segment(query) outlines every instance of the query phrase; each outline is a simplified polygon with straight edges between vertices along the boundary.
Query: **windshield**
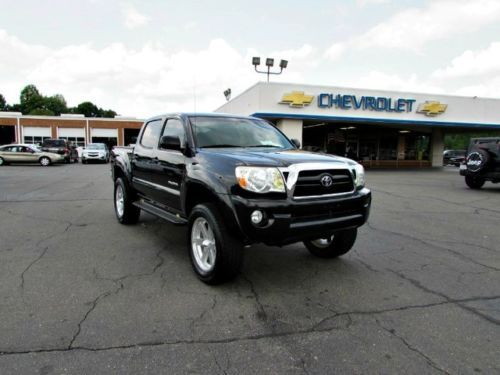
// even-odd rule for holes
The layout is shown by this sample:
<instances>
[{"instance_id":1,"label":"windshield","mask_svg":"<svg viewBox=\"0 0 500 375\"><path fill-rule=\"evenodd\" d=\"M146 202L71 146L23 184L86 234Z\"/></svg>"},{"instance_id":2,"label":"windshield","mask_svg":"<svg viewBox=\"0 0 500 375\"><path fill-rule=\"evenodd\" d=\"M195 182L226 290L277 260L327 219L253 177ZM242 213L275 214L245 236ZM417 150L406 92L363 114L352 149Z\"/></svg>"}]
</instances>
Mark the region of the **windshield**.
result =
<instances>
[{"instance_id":1,"label":"windshield","mask_svg":"<svg viewBox=\"0 0 500 375\"><path fill-rule=\"evenodd\" d=\"M105 145L103 144L90 144L85 148L93 150L103 150L105 149Z\"/></svg>"},{"instance_id":2,"label":"windshield","mask_svg":"<svg viewBox=\"0 0 500 375\"><path fill-rule=\"evenodd\" d=\"M197 147L201 148L218 147L262 147L271 148L290 149L294 147L288 139L274 127L263 120L253 119L222 117L212 117L194 116L190 118Z\"/></svg>"}]
</instances>

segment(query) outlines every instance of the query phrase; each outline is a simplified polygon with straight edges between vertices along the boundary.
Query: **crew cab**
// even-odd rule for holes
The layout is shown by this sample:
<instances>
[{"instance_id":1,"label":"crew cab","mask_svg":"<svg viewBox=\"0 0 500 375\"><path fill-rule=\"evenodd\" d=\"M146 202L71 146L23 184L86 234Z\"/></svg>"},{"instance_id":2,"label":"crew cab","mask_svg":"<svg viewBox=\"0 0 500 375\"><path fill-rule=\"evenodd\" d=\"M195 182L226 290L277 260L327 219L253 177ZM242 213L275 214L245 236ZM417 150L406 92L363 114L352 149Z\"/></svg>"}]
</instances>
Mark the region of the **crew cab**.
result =
<instances>
[{"instance_id":1,"label":"crew cab","mask_svg":"<svg viewBox=\"0 0 500 375\"><path fill-rule=\"evenodd\" d=\"M193 270L202 281L212 284L228 280L236 276L243 262L243 248L256 243L281 246L302 241L311 253L322 258L332 258L345 254L352 248L357 236L357 228L365 223L369 215L372 194L365 186L364 167L350 159L302 151L298 141L289 139L269 122L258 118L211 114L176 113L153 117L143 124L135 147L116 147L112 152L111 165L114 184L114 206L118 221L123 224L136 224L142 210L178 225L187 225L187 243Z\"/></svg>"}]
</instances>

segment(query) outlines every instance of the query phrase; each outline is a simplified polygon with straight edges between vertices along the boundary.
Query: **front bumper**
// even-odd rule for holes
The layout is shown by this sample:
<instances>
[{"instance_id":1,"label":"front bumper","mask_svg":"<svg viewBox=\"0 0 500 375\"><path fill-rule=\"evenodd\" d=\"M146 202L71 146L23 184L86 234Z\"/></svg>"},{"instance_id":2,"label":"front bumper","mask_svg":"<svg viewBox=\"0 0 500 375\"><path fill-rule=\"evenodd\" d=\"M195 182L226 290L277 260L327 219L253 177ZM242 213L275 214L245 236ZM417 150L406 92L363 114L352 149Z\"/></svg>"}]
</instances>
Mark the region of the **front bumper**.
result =
<instances>
[{"instance_id":1,"label":"front bumper","mask_svg":"<svg viewBox=\"0 0 500 375\"><path fill-rule=\"evenodd\" d=\"M105 161L106 159L106 155L102 154L98 155L93 155L83 154L82 156L82 160L90 160Z\"/></svg>"},{"instance_id":2,"label":"front bumper","mask_svg":"<svg viewBox=\"0 0 500 375\"><path fill-rule=\"evenodd\" d=\"M305 240L314 239L345 229L356 228L364 224L368 219L371 203L371 191L364 188L348 196L302 200L284 199L279 200L263 199L248 199L232 194L231 199L237 215L240 227L247 243L256 243L260 242L270 245L284 245ZM259 225L255 225L250 221L251 213L255 210L261 210L264 214L265 220Z\"/></svg>"}]
</instances>

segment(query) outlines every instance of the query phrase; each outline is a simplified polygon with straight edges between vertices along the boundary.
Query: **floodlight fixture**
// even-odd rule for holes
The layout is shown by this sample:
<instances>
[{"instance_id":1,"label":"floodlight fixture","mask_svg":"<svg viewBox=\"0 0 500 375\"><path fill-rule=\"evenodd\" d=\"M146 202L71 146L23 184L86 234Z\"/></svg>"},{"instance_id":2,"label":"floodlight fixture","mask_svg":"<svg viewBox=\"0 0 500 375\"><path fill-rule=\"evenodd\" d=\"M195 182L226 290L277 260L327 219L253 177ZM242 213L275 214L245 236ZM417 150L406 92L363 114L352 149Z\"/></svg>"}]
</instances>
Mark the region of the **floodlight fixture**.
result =
<instances>
[{"instance_id":1,"label":"floodlight fixture","mask_svg":"<svg viewBox=\"0 0 500 375\"><path fill-rule=\"evenodd\" d=\"M260 57L253 57L252 60L252 65L254 65L254 68L257 73L267 74L267 82L269 82L269 78L271 74L277 75L282 74L283 70L287 68L288 62L287 60L281 60L279 64L280 70L279 72L272 72L271 69L274 65L274 58L266 58L265 64L267 68L267 71L261 71L256 68L260 65Z\"/></svg>"}]
</instances>

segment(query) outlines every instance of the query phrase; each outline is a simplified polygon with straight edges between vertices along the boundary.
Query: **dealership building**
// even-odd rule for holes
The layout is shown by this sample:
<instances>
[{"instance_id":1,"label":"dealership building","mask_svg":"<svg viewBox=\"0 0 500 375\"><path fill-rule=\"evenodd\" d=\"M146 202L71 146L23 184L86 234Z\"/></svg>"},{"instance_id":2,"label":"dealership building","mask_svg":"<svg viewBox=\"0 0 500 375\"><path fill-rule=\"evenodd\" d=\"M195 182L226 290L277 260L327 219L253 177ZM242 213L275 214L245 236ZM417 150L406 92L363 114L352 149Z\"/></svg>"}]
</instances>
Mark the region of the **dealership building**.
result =
<instances>
[{"instance_id":1,"label":"dealership building","mask_svg":"<svg viewBox=\"0 0 500 375\"><path fill-rule=\"evenodd\" d=\"M105 143L110 147L117 145L127 145L133 142L133 138L138 136L143 120L132 118L119 117L115 118L86 118L82 115L40 116L24 116L20 113L14 112L0 112L0 144L19 143L41 144L43 140L51 138L64 139L71 141L81 147L85 147L87 144L96 142Z\"/></svg>"},{"instance_id":2,"label":"dealership building","mask_svg":"<svg viewBox=\"0 0 500 375\"><path fill-rule=\"evenodd\" d=\"M352 157L368 167L418 167L441 166L444 143L444 134L467 131L500 130L500 100L474 97L466 97L324 86L259 82L219 108L215 112L255 116L271 121L289 137L298 139L305 149Z\"/></svg>"},{"instance_id":3,"label":"dealership building","mask_svg":"<svg viewBox=\"0 0 500 375\"><path fill-rule=\"evenodd\" d=\"M220 107L215 112L253 116L266 119L273 123L287 135L300 141L304 149L346 156L359 161L367 167L420 167L441 166L445 134L467 131L478 132L496 130L500 132L500 99L454 96L296 84L270 83L259 82ZM39 116L27 116L14 112L0 112L0 145L16 142L39 144L46 138L67 139L82 147L92 142L103 142L110 146L131 144L139 133L143 120L134 118L86 118L81 115Z\"/></svg>"}]
</instances>

